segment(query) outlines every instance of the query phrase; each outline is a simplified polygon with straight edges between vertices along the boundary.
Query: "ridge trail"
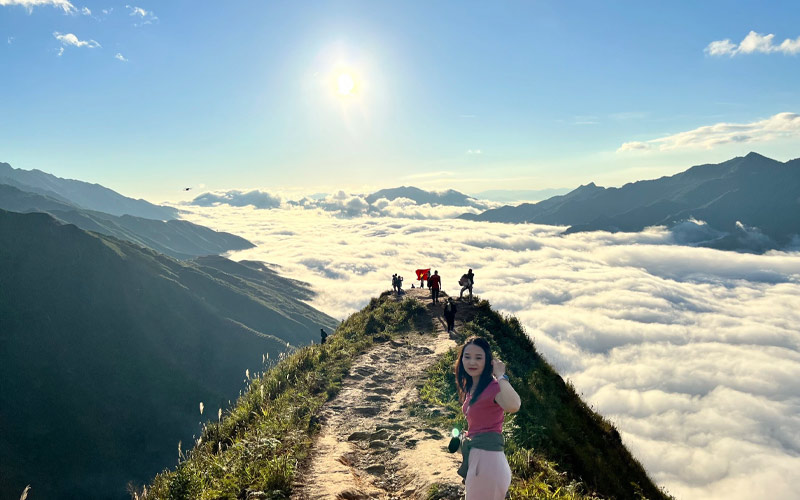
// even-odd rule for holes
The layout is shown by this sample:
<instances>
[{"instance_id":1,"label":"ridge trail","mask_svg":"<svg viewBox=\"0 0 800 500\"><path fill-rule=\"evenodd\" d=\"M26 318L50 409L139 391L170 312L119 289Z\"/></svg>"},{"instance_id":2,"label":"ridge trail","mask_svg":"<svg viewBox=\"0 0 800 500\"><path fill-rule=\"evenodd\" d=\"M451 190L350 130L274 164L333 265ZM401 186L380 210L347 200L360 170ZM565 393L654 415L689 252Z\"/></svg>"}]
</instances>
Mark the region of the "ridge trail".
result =
<instances>
[{"instance_id":1,"label":"ridge trail","mask_svg":"<svg viewBox=\"0 0 800 500\"><path fill-rule=\"evenodd\" d=\"M324 405L319 414L322 428L316 438L308 461L301 465L292 496L293 500L339 499L343 500L425 498L431 485L439 483L439 498L463 498L463 484L456 472L461 460L460 453L451 454L446 450L449 439L448 430L434 429L409 413L410 406L419 400L418 388L422 383L425 370L456 344L447 332L441 304L431 305L430 290L408 289L400 296L392 295L397 301L409 297L424 303L434 325L434 333L410 332L390 341L377 344L357 358L336 397ZM474 317L474 305L464 301L457 301L458 311L455 325L458 329Z\"/></svg>"}]
</instances>

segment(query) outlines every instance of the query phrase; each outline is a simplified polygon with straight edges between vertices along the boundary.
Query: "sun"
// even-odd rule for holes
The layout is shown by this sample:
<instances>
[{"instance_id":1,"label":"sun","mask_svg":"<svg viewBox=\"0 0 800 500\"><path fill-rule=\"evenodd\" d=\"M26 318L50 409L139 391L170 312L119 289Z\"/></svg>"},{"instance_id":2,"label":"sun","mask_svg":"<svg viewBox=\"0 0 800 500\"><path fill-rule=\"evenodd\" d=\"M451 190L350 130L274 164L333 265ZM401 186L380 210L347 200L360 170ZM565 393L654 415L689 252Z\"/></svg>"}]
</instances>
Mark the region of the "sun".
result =
<instances>
[{"instance_id":1,"label":"sun","mask_svg":"<svg viewBox=\"0 0 800 500\"><path fill-rule=\"evenodd\" d=\"M338 93L343 96L348 96L354 93L355 86L355 82L352 76L348 73L341 73L337 79L337 83Z\"/></svg>"}]
</instances>

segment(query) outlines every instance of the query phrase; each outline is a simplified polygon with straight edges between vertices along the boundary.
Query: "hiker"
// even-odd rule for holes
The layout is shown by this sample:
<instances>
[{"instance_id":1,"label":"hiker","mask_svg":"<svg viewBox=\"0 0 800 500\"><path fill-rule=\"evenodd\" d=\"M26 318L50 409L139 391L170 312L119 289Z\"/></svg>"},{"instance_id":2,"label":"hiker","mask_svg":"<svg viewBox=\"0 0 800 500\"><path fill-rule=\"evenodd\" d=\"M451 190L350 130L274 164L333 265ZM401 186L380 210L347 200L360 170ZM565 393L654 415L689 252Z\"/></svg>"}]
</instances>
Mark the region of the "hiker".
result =
<instances>
[{"instance_id":1,"label":"hiker","mask_svg":"<svg viewBox=\"0 0 800 500\"><path fill-rule=\"evenodd\" d=\"M468 273L464 274L459 281L459 285L462 286L459 299L463 299L463 292L468 289L469 293L469 301L472 302L472 295L474 280L474 274L472 269L469 269Z\"/></svg>"},{"instance_id":2,"label":"hiker","mask_svg":"<svg viewBox=\"0 0 800 500\"><path fill-rule=\"evenodd\" d=\"M441 284L441 278L438 274L438 270L434 270L434 275L429 278L428 282L428 286L431 290L432 294L432 303L434 304L439 303L438 297L439 295Z\"/></svg>"},{"instance_id":3,"label":"hiker","mask_svg":"<svg viewBox=\"0 0 800 500\"><path fill-rule=\"evenodd\" d=\"M321 340L321 344L325 344L328 335L324 330L322 327L320 330Z\"/></svg>"},{"instance_id":4,"label":"hiker","mask_svg":"<svg viewBox=\"0 0 800 500\"><path fill-rule=\"evenodd\" d=\"M472 335L461 348L454 369L459 396L467 423L467 431L461 445L463 462L457 473L465 478L466 500L503 500L511 483L511 471L504 453L504 442L502 434L504 412L513 413L519 410L521 402L519 396L511 385L505 371L505 364L492 356L491 348L485 339Z\"/></svg>"},{"instance_id":5,"label":"hiker","mask_svg":"<svg viewBox=\"0 0 800 500\"><path fill-rule=\"evenodd\" d=\"M448 297L445 303L444 308L444 316L446 320L448 333L454 332L454 324L457 308L455 303L452 297Z\"/></svg>"},{"instance_id":6,"label":"hiker","mask_svg":"<svg viewBox=\"0 0 800 500\"><path fill-rule=\"evenodd\" d=\"M392 290L393 292L397 292L397 274L393 274L392 277Z\"/></svg>"},{"instance_id":7,"label":"hiker","mask_svg":"<svg viewBox=\"0 0 800 500\"><path fill-rule=\"evenodd\" d=\"M398 295L401 294L402 294L402 287L403 277L398 275L397 278L397 291Z\"/></svg>"}]
</instances>

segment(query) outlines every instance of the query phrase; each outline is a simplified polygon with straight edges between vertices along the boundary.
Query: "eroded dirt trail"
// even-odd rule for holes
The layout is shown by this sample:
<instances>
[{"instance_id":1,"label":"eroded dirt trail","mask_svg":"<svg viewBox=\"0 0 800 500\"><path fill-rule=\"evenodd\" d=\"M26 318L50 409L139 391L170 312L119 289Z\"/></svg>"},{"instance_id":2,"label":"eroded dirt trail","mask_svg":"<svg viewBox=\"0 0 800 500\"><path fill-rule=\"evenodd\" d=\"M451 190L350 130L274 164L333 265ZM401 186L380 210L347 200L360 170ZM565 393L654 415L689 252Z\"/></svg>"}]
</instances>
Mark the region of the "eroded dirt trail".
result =
<instances>
[{"instance_id":1,"label":"eroded dirt trail","mask_svg":"<svg viewBox=\"0 0 800 500\"><path fill-rule=\"evenodd\" d=\"M456 471L460 462L460 453L451 454L446 450L450 436L441 430L428 427L420 419L409 414L410 404L419 402L417 386L421 384L424 371L442 354L456 345L447 333L441 305L431 306L428 290L410 289L403 297L413 297L426 305L435 325L435 334L410 333L398 339L378 344L356 360L338 395L323 406L320 416L323 427L315 442L307 469L300 472L292 498L298 500L325 499L380 499L425 498L431 484L438 483L447 494L442 498L461 498L464 489ZM456 329L472 316L472 307L464 302L457 302L459 311L456 320Z\"/></svg>"}]
</instances>

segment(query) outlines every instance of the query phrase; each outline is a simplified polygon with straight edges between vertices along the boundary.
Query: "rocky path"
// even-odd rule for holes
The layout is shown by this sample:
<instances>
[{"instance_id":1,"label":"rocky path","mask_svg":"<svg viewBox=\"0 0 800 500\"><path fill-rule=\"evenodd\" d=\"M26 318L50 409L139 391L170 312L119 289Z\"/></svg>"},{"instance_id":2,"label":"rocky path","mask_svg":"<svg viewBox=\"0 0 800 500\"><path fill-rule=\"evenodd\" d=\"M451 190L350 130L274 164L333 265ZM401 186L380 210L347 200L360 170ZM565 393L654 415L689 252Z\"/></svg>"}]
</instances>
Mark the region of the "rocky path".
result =
<instances>
[{"instance_id":1,"label":"rocky path","mask_svg":"<svg viewBox=\"0 0 800 500\"><path fill-rule=\"evenodd\" d=\"M431 306L428 290L412 289L405 294L426 304L435 325L434 334L413 332L394 340L378 344L357 359L336 398L325 404L320 415L323 427L314 444L310 461L299 474L292 498L298 500L323 499L382 499L425 498L431 485L438 482L442 498L460 498L464 495L461 479L456 473L461 454L448 454L447 447L450 437L446 430L427 427L420 419L409 414L409 405L419 401L417 385L421 384L424 372L442 354L456 345L447 333L440 305ZM459 310L456 321L456 329L472 316L472 307L463 302L457 302Z\"/></svg>"}]
</instances>

